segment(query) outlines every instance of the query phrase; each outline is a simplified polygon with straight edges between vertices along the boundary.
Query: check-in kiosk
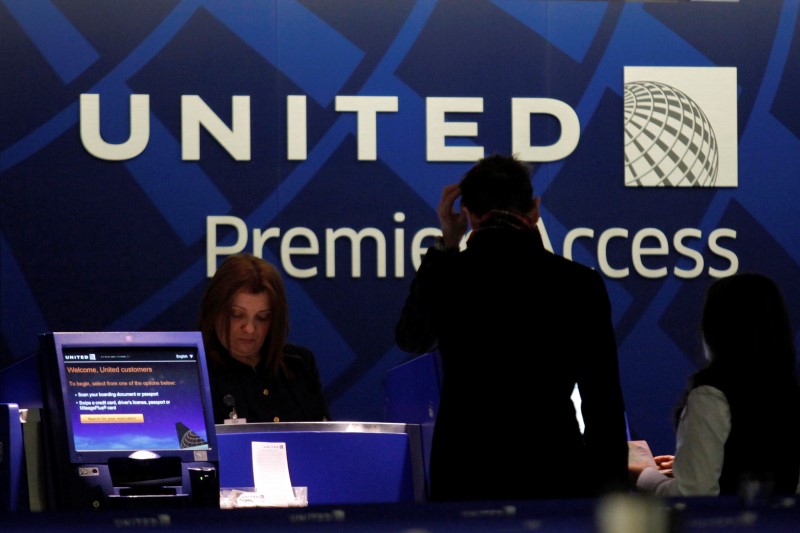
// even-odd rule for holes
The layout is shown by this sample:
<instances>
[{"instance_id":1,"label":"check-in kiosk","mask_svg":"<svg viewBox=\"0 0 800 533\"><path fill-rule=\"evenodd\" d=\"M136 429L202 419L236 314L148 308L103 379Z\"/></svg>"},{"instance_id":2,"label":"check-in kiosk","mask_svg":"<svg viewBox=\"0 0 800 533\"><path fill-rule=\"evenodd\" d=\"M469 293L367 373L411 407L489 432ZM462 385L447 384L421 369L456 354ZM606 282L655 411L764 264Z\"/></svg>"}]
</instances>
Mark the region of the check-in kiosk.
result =
<instances>
[{"instance_id":1,"label":"check-in kiosk","mask_svg":"<svg viewBox=\"0 0 800 533\"><path fill-rule=\"evenodd\" d=\"M218 454L202 336L199 332L65 332L40 335L40 372L43 395L42 426L46 510L69 510L111 507L219 505Z\"/></svg>"}]
</instances>

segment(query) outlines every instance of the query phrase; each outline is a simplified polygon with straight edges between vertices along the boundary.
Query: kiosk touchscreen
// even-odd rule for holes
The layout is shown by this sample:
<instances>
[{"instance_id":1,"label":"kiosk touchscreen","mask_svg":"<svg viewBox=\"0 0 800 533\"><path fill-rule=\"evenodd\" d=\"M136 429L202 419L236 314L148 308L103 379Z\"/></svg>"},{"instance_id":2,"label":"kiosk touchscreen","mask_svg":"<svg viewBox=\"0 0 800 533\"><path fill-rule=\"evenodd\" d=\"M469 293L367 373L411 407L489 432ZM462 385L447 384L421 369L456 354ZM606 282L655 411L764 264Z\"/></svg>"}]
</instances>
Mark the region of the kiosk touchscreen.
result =
<instances>
[{"instance_id":1,"label":"kiosk touchscreen","mask_svg":"<svg viewBox=\"0 0 800 533\"><path fill-rule=\"evenodd\" d=\"M218 478L218 453L202 336L197 332L65 332L40 335L39 365L43 391L42 425L47 508L65 510L131 506L219 505Z\"/></svg>"}]
</instances>

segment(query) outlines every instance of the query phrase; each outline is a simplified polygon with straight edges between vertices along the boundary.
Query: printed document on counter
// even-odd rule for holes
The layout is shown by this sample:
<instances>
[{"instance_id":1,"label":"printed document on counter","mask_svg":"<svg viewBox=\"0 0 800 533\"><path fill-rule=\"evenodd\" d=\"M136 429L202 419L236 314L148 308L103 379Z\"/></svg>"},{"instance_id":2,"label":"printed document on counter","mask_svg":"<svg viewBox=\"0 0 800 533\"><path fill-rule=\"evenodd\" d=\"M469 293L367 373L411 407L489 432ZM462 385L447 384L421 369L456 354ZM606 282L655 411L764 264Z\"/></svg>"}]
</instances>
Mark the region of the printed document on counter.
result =
<instances>
[{"instance_id":1,"label":"printed document on counter","mask_svg":"<svg viewBox=\"0 0 800 533\"><path fill-rule=\"evenodd\" d=\"M296 501L291 482L285 443L267 442L252 442L252 456L254 481L256 492L264 498L264 504L272 506L288 506Z\"/></svg>"}]
</instances>

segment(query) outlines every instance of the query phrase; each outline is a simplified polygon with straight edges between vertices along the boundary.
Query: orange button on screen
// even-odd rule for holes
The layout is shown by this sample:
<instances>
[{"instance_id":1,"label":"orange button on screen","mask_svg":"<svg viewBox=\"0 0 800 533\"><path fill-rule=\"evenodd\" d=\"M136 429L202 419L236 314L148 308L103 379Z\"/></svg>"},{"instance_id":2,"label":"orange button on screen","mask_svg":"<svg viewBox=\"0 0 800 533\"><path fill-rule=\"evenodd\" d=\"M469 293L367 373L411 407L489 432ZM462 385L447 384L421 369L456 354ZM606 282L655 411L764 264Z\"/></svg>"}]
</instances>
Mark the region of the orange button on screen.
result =
<instances>
[{"instance_id":1,"label":"orange button on screen","mask_svg":"<svg viewBox=\"0 0 800 533\"><path fill-rule=\"evenodd\" d=\"M81 423L87 424L106 423L144 423L144 414L131 414L89 414L81 415L80 419Z\"/></svg>"}]
</instances>

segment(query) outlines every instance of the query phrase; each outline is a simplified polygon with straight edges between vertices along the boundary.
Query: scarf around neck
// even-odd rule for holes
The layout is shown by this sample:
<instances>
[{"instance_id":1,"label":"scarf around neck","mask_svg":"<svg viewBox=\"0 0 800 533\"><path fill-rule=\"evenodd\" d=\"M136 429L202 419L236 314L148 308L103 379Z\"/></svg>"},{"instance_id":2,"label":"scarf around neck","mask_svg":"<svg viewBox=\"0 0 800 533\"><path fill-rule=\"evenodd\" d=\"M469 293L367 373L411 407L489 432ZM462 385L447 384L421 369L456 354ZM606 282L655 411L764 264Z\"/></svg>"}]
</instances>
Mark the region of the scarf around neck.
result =
<instances>
[{"instance_id":1,"label":"scarf around neck","mask_svg":"<svg viewBox=\"0 0 800 533\"><path fill-rule=\"evenodd\" d=\"M485 214L481 221L480 227L472 232L470 237L476 233L486 229L512 229L527 232L538 233L538 229L535 223L529 218L510 211L497 209L491 210Z\"/></svg>"}]
</instances>

